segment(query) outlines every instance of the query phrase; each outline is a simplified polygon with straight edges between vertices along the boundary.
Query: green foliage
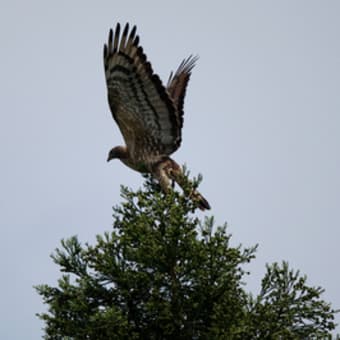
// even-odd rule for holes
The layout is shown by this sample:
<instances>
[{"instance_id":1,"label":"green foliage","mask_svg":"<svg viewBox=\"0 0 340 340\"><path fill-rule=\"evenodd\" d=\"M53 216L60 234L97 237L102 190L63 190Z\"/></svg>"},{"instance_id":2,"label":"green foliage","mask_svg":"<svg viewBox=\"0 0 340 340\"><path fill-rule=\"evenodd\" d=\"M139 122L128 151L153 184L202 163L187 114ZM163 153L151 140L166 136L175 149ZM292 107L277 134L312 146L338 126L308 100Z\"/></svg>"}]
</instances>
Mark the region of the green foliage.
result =
<instances>
[{"instance_id":1,"label":"green foliage","mask_svg":"<svg viewBox=\"0 0 340 340\"><path fill-rule=\"evenodd\" d=\"M329 331L335 328L334 315L336 311L332 310L330 305L319 298L324 291L321 287L310 287L306 285L306 276L300 276L299 271L290 270L287 262L283 262L281 266L276 263L267 266L267 271L262 281L262 288L260 294L254 299L250 299L249 309L251 317L251 321L252 325L249 332L253 336L249 339L328 339Z\"/></svg>"},{"instance_id":2,"label":"green foliage","mask_svg":"<svg viewBox=\"0 0 340 340\"><path fill-rule=\"evenodd\" d=\"M213 218L206 218L202 224L194 214L195 206L190 200L174 191L165 196L151 179L147 178L144 189L134 192L122 186L123 203L115 207L113 231L97 237L97 244L81 246L76 236L62 242L62 249L57 249L51 257L65 274L59 279L57 288L42 284L36 288L50 309L38 316L45 322L45 339L99 340L104 339L318 339L324 339L335 326L333 322L335 310L319 298L323 289L306 286L306 278L289 269L287 263L268 265L260 294L254 299L246 292L242 280L246 273L242 266L254 258L256 248L231 247L226 225L215 228ZM197 187L198 181L193 182L192 186Z\"/></svg>"}]
</instances>

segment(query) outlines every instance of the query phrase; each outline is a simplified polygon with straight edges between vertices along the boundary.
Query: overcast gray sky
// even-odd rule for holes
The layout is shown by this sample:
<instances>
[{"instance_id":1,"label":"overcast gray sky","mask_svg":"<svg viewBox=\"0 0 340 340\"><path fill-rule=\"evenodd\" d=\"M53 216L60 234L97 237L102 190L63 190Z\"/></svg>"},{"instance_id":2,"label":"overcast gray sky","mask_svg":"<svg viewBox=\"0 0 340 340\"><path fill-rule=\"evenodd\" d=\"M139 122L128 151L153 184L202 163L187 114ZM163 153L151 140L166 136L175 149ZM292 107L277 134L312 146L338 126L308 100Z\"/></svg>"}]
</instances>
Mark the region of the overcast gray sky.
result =
<instances>
[{"instance_id":1,"label":"overcast gray sky","mask_svg":"<svg viewBox=\"0 0 340 340\"><path fill-rule=\"evenodd\" d=\"M212 205L212 212L219 224L228 221L234 244L260 245L257 257L250 266L249 290L257 293L267 262L286 260L295 268L306 274L311 285L322 285L326 290L324 298L340 309L339 241L340 203L339 154L340 134L340 51L339 44L340 22L340 2L307 0L261 1L59 1L1 1L0 20L1 53L0 58L0 210L1 235L0 260L1 272L0 339L34 340L41 338L43 325L34 315L45 308L32 286L41 283L54 284L61 273L48 256L59 244L60 239L77 234L83 242L94 240L96 234L112 229L112 206L120 201L120 183L137 189L144 179L118 162L106 163L107 152L113 146L122 143L122 138L111 117L107 103L102 60L102 47L109 29L119 21L137 25L142 44L157 73L165 80L182 59L193 53L200 56L189 85L185 105L185 118L182 148L173 156L180 164L186 163L193 174L203 173L204 179L200 189Z\"/></svg>"}]
</instances>

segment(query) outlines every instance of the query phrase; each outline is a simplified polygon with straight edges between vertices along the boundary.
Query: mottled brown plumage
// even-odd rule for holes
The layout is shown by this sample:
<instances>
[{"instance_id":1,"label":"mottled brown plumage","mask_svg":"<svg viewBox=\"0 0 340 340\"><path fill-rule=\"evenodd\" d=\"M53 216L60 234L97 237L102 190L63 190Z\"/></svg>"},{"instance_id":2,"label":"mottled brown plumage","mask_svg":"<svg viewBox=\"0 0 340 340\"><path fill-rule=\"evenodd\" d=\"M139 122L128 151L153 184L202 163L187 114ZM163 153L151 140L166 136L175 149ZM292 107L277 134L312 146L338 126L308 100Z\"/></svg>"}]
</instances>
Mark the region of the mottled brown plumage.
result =
<instances>
[{"instance_id":1,"label":"mottled brown plumage","mask_svg":"<svg viewBox=\"0 0 340 340\"><path fill-rule=\"evenodd\" d=\"M109 152L108 161L115 158L120 159L125 165L139 172L151 173L159 182L163 190L167 192L171 185L171 181L175 181L183 187L185 180L180 166L168 156L178 149L181 143L181 134L183 123L183 107L186 87L197 58L191 56L182 62L175 73L171 73L166 88L162 84L161 80L154 72L144 53L142 48L139 44L139 38L136 34L136 25L129 32L129 24L126 24L122 33L119 22L114 31L110 29L108 44L104 46L104 62L105 74L108 92L108 100L112 114L120 129L124 138L126 146L117 146ZM202 210L211 208L202 195L195 191L190 194Z\"/></svg>"}]
</instances>

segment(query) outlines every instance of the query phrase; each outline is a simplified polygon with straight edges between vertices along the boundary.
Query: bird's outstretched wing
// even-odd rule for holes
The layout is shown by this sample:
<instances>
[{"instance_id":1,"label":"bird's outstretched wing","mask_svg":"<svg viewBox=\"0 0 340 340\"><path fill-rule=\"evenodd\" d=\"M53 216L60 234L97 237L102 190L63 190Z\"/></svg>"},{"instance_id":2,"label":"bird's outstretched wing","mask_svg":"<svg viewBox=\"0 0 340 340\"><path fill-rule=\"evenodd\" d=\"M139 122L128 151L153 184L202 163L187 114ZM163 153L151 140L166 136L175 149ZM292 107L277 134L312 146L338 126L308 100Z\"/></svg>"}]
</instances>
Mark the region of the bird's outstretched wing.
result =
<instances>
[{"instance_id":1,"label":"bird's outstretched wing","mask_svg":"<svg viewBox=\"0 0 340 340\"><path fill-rule=\"evenodd\" d=\"M116 121L121 131L131 155L136 160L146 160L161 155L168 155L175 151L180 145L182 124L176 111L176 106L168 92L162 84L160 78L153 71L151 65L147 60L142 48L139 44L139 38L136 34L136 25L129 33L129 27L127 23L121 35L119 23L114 32L110 29L108 44L104 46L104 63L106 80L108 92L108 100L113 117Z\"/></svg>"},{"instance_id":2,"label":"bird's outstretched wing","mask_svg":"<svg viewBox=\"0 0 340 340\"><path fill-rule=\"evenodd\" d=\"M183 116L184 112L183 111L184 99L186 91L186 88L190 78L192 69L195 65L196 61L198 60L198 56L189 56L188 58L182 61L175 73L171 72L167 84L167 90L170 96L174 103L178 117L178 121L179 121L182 127L183 124Z\"/></svg>"}]
</instances>

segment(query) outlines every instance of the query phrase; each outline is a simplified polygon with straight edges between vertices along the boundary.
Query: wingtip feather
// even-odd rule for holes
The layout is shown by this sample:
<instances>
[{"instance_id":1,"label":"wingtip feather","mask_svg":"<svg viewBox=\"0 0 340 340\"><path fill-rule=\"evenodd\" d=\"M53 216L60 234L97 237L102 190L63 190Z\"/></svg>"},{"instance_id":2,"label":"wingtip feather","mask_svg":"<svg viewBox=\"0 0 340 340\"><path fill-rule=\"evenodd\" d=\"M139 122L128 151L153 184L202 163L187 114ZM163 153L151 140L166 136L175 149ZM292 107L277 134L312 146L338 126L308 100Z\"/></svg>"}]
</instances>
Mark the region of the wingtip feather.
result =
<instances>
[{"instance_id":1,"label":"wingtip feather","mask_svg":"<svg viewBox=\"0 0 340 340\"><path fill-rule=\"evenodd\" d=\"M129 23L126 23L123 31L123 36L126 36L128 32L129 28Z\"/></svg>"},{"instance_id":2,"label":"wingtip feather","mask_svg":"<svg viewBox=\"0 0 340 340\"><path fill-rule=\"evenodd\" d=\"M136 25L134 25L131 31L130 35L130 39L133 39L136 33L137 28Z\"/></svg>"}]
</instances>

